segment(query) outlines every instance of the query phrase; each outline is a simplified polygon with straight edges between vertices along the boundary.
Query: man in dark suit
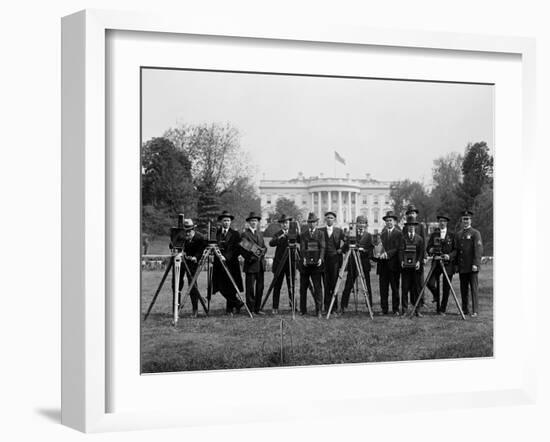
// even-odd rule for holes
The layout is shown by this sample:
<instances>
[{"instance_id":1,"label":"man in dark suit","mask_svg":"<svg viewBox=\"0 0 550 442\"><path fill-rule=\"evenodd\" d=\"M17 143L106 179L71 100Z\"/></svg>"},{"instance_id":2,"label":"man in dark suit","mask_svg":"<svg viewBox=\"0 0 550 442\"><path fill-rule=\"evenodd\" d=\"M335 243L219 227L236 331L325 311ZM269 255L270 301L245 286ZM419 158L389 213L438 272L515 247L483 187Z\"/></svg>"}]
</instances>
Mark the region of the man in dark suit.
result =
<instances>
[{"instance_id":1,"label":"man in dark suit","mask_svg":"<svg viewBox=\"0 0 550 442\"><path fill-rule=\"evenodd\" d=\"M282 270L274 284L273 293L273 314L278 314L281 287L285 278L287 286L290 302L293 303L294 299L290 299L291 295L291 280L294 280L294 275L290 273L294 271L294 258L292 254L290 254L292 265L289 265L288 257L283 264L282 262L283 256L288 249L289 245L288 236L289 229L292 219L283 214L278 221L282 229L275 233L269 243L269 246L276 247L272 268L274 275L282 264Z\"/></svg>"},{"instance_id":2,"label":"man in dark suit","mask_svg":"<svg viewBox=\"0 0 550 442\"><path fill-rule=\"evenodd\" d=\"M394 315L399 316L399 285L400 273L399 250L402 244L402 233L395 225L398 219L396 215L390 210L383 218L386 224L386 226L381 235L381 239L384 251L378 259L377 272L379 274L380 290L381 306L383 314L388 314L388 309L389 289L391 286L392 296L392 311Z\"/></svg>"},{"instance_id":3,"label":"man in dark suit","mask_svg":"<svg viewBox=\"0 0 550 442\"><path fill-rule=\"evenodd\" d=\"M344 244L344 234L341 228L335 226L336 216L334 212L328 211L325 215L325 226L319 229L324 235L325 244L324 271L324 311L328 312L336 283L338 279L338 273L342 263L342 247ZM335 312L338 308L338 303L336 298L333 308Z\"/></svg>"},{"instance_id":4,"label":"man in dark suit","mask_svg":"<svg viewBox=\"0 0 550 442\"><path fill-rule=\"evenodd\" d=\"M410 296L410 304L414 306L419 295L418 278L417 274L420 270L425 253L424 241L422 237L414 231L418 224L414 217L409 215L404 229L402 243L399 252L399 260L402 270L402 281L401 314L405 315L408 309L409 303L409 294ZM422 317L418 307L415 312L416 316Z\"/></svg>"},{"instance_id":5,"label":"man in dark suit","mask_svg":"<svg viewBox=\"0 0 550 442\"><path fill-rule=\"evenodd\" d=\"M183 258L184 258L190 273L187 274L188 283L189 285L197 270L199 262L208 243L207 241L201 233L195 231L195 225L191 219L184 220L183 226L185 231L185 237L183 251ZM192 305L192 317L198 317L198 300L200 295L196 283L190 293ZM182 265L182 271L180 272L181 286L183 285L183 274L185 273Z\"/></svg>"},{"instance_id":6,"label":"man in dark suit","mask_svg":"<svg viewBox=\"0 0 550 442\"><path fill-rule=\"evenodd\" d=\"M240 248L239 244L240 240L240 233L230 227L234 216L227 211L223 211L218 217L220 224L216 231L216 241L218 245L225 263L240 292L244 291L239 260ZM215 257L213 267L213 293L220 292L226 299L226 312L230 315L234 309L238 313L244 304L237 298L235 288L226 273L219 260Z\"/></svg>"},{"instance_id":7,"label":"man in dark suit","mask_svg":"<svg viewBox=\"0 0 550 442\"><path fill-rule=\"evenodd\" d=\"M367 230L368 221L365 216L359 215L356 219L356 227L357 249L359 253L361 266L362 266L366 284L368 291L369 300L372 309L372 293L370 277L370 271L371 267L370 260L372 256L374 246L371 234ZM344 290L342 295L340 314L344 314L345 310L348 306L350 293L358 276L357 268L353 263L350 256L350 262L347 270L348 272ZM349 238L342 249L344 255L349 249Z\"/></svg>"},{"instance_id":8,"label":"man in dark suit","mask_svg":"<svg viewBox=\"0 0 550 442\"><path fill-rule=\"evenodd\" d=\"M467 210L462 213L461 219L462 221L462 228L457 234L456 244L457 248L457 256L456 260L460 281L460 286L462 302L462 309L465 314L469 314L469 292L471 289L472 299L472 318L478 315L478 277L483 249L480 232L471 226L473 212Z\"/></svg>"},{"instance_id":9,"label":"man in dark suit","mask_svg":"<svg viewBox=\"0 0 550 442\"><path fill-rule=\"evenodd\" d=\"M241 240L242 254L244 258L244 265L243 270L245 274L245 280L246 302L249 310L262 316L264 313L260 311L264 286L265 256L266 248L263 236L259 229L260 216L252 211L246 219L248 225L243 232L241 236Z\"/></svg>"},{"instance_id":10,"label":"man in dark suit","mask_svg":"<svg viewBox=\"0 0 550 442\"><path fill-rule=\"evenodd\" d=\"M408 204L405 214L408 218L410 216L417 223L414 229L415 233L421 237L424 242L424 249L426 246L427 236L427 228L424 222L418 222L419 211L414 204ZM418 291L420 291L423 286L424 282L424 270L427 259L425 259L420 262L420 269L416 273ZM424 300L422 299L420 303L420 307L424 305Z\"/></svg>"},{"instance_id":11,"label":"man in dark suit","mask_svg":"<svg viewBox=\"0 0 550 442\"><path fill-rule=\"evenodd\" d=\"M427 250L429 256L434 256L434 252L438 251L434 246L437 240L440 242L440 256L448 276L451 281L453 276L453 267L456 257L456 237L454 233L449 231L447 227L450 220L446 214L437 214L437 220L440 226L430 236L428 241ZM436 310L438 314L443 315L445 314L450 291L450 286L445 277L443 277L443 293L441 301L439 291L438 282L443 273L440 265L438 265L436 260L432 260L432 267L435 267L429 280L427 286L432 293L433 297L436 302Z\"/></svg>"},{"instance_id":12,"label":"man in dark suit","mask_svg":"<svg viewBox=\"0 0 550 442\"><path fill-rule=\"evenodd\" d=\"M307 312L307 291L309 287L310 277L313 283L313 294L317 317L322 318L322 297L321 290L322 268L326 248L324 233L317 228L318 219L314 213L309 213L307 221L307 227L300 235L300 249L302 260L300 264L300 314L304 316Z\"/></svg>"}]
</instances>

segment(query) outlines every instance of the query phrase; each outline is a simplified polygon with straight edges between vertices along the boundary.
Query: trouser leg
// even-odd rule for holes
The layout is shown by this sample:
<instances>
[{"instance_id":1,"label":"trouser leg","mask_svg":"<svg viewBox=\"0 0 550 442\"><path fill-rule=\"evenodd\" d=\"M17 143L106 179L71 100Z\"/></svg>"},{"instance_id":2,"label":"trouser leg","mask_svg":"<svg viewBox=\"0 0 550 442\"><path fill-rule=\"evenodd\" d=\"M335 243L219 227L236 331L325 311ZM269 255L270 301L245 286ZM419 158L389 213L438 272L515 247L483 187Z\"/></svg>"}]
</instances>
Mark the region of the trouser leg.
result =
<instances>
[{"instance_id":1,"label":"trouser leg","mask_svg":"<svg viewBox=\"0 0 550 442\"><path fill-rule=\"evenodd\" d=\"M450 293L450 286L445 277L443 276L442 300L441 303L440 307L440 311L444 313L446 310ZM453 273L447 268L446 269L449 279L452 282Z\"/></svg>"},{"instance_id":2,"label":"trouser leg","mask_svg":"<svg viewBox=\"0 0 550 442\"><path fill-rule=\"evenodd\" d=\"M280 293L282 285L285 275L282 271L275 281L274 285L273 294L273 309L278 309L279 307ZM275 278L275 273L274 276Z\"/></svg>"},{"instance_id":3,"label":"trouser leg","mask_svg":"<svg viewBox=\"0 0 550 442\"><path fill-rule=\"evenodd\" d=\"M320 272L312 272L311 277L313 284L313 296L317 315L322 309L322 298L321 291L322 287L321 274ZM307 291L306 294L307 296Z\"/></svg>"},{"instance_id":4,"label":"trouser leg","mask_svg":"<svg viewBox=\"0 0 550 442\"><path fill-rule=\"evenodd\" d=\"M254 311L255 307L254 292L256 277L257 273L245 273L245 290L246 302L247 306L250 311Z\"/></svg>"},{"instance_id":5,"label":"trouser leg","mask_svg":"<svg viewBox=\"0 0 550 442\"><path fill-rule=\"evenodd\" d=\"M400 273L398 272L390 271L390 285L392 293L392 310L394 313L399 311L400 297L399 289L400 281Z\"/></svg>"},{"instance_id":6,"label":"trouser leg","mask_svg":"<svg viewBox=\"0 0 550 442\"><path fill-rule=\"evenodd\" d=\"M404 270L401 275L401 308L403 313L408 307L408 300L409 292L411 292L411 304L412 302L412 292L413 288L416 283L415 274L414 276L414 271L408 270Z\"/></svg>"},{"instance_id":7,"label":"trouser leg","mask_svg":"<svg viewBox=\"0 0 550 442\"><path fill-rule=\"evenodd\" d=\"M436 302L438 306L440 301L439 287L437 283L439 278L440 278L441 272L440 268L436 266L433 270L429 280L428 281L427 286L431 293L432 293L433 297Z\"/></svg>"},{"instance_id":8,"label":"trouser leg","mask_svg":"<svg viewBox=\"0 0 550 442\"><path fill-rule=\"evenodd\" d=\"M307 292L309 284L309 273L307 269L302 269L300 273L300 312L304 314L307 312Z\"/></svg>"},{"instance_id":9,"label":"trouser leg","mask_svg":"<svg viewBox=\"0 0 550 442\"><path fill-rule=\"evenodd\" d=\"M198 301L200 294L197 287L196 283L191 290L190 295L192 306L193 311L196 311L198 308ZM193 276L196 271L196 269L192 269L190 268L191 273L187 275L188 284L190 285L193 278Z\"/></svg>"},{"instance_id":10,"label":"trouser leg","mask_svg":"<svg viewBox=\"0 0 550 442\"><path fill-rule=\"evenodd\" d=\"M261 307L261 303L263 294L264 286L264 272L263 270L257 273L256 274L255 286L254 305L254 310L257 314L260 311Z\"/></svg>"},{"instance_id":11,"label":"trouser leg","mask_svg":"<svg viewBox=\"0 0 550 442\"><path fill-rule=\"evenodd\" d=\"M472 312L474 313L478 313L479 309L478 302L478 272L472 272L470 275L470 282L472 298Z\"/></svg>"},{"instance_id":12,"label":"trouser leg","mask_svg":"<svg viewBox=\"0 0 550 442\"><path fill-rule=\"evenodd\" d=\"M357 276L355 269L350 268L347 274L344 290L342 294L341 303L341 308L347 308L349 303L349 299L351 291L355 283Z\"/></svg>"},{"instance_id":13,"label":"trouser leg","mask_svg":"<svg viewBox=\"0 0 550 442\"><path fill-rule=\"evenodd\" d=\"M380 299L381 307L383 314L388 313L389 307L388 303L389 297L389 271L385 269L381 269L379 277L380 291Z\"/></svg>"},{"instance_id":14,"label":"trouser leg","mask_svg":"<svg viewBox=\"0 0 550 442\"><path fill-rule=\"evenodd\" d=\"M469 295L470 273L460 273L459 275L460 283L460 287L462 303L462 309L464 314L469 314L469 309L468 305L469 303Z\"/></svg>"},{"instance_id":15,"label":"trouser leg","mask_svg":"<svg viewBox=\"0 0 550 442\"><path fill-rule=\"evenodd\" d=\"M337 280L338 279L339 261L340 259L338 255L327 255L325 262L325 287L324 306L326 311L328 311L332 298ZM337 301L336 299L333 308L337 310Z\"/></svg>"}]
</instances>

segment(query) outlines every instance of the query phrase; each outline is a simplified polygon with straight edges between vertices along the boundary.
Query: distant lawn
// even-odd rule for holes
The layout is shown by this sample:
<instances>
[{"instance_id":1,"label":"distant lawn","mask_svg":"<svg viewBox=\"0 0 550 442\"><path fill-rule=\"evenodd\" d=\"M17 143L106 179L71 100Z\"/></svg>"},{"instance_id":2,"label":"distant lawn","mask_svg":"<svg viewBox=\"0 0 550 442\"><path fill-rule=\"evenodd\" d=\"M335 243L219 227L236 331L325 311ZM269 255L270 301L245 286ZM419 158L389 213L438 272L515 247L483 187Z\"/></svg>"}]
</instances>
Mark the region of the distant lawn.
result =
<instances>
[{"instance_id":1,"label":"distant lawn","mask_svg":"<svg viewBox=\"0 0 550 442\"><path fill-rule=\"evenodd\" d=\"M425 293L426 305L423 318L406 318L380 315L380 303L377 274L371 270L375 316L374 320L369 319L362 294L359 298L357 314L352 293L348 314L320 320L313 315L299 316L292 320L286 288L281 292L280 316L271 316L272 298L266 305L266 315L250 319L246 313L232 317L225 315L225 300L219 293L213 296L209 318L205 316L199 304L200 317L195 319L190 317L190 299L186 298L183 312L176 329L171 324L171 307L172 297L168 278L147 322L143 322L141 335L142 371L146 373L197 370L226 369L344 363L475 357L493 356L493 264L483 266L480 276L479 317L462 320L457 311L451 294L446 317L437 316L430 291ZM142 276L142 313L146 312L163 273L159 271L143 271ZM199 279L201 293L205 296L206 278L204 272ZM284 321L283 358L281 363L281 321ZM460 301L458 278L455 274L452 283ZM314 311L313 298L308 294L308 309L311 315ZM266 274L264 296L272 278L272 272ZM166 253L167 249L164 241L165 251L153 250L148 253Z\"/></svg>"}]
</instances>

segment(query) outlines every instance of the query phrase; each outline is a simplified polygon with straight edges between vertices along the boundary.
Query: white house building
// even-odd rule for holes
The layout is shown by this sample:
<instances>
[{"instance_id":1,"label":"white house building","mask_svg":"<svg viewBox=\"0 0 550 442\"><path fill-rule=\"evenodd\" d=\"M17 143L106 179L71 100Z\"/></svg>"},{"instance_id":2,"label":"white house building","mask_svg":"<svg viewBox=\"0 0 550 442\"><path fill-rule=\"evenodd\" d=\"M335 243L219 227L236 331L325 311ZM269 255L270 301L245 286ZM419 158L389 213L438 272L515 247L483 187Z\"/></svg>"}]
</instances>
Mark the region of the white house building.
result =
<instances>
[{"instance_id":1,"label":"white house building","mask_svg":"<svg viewBox=\"0 0 550 442\"><path fill-rule=\"evenodd\" d=\"M322 222L323 216L326 211L334 211L337 215L337 223L344 226L361 214L367 216L369 224L368 228L369 232L380 231L384 225L382 219L386 211L391 210L390 191L391 182L387 181L383 182L371 178L370 174L366 174L365 178L351 178L347 173L345 178L336 178L326 177L322 174L316 177L306 177L300 172L297 178L286 180L261 180L259 188L261 200L262 214L262 222L265 226L270 212L274 212L277 200L282 197L292 200L302 211L304 221L308 212L315 212Z\"/></svg>"}]
</instances>

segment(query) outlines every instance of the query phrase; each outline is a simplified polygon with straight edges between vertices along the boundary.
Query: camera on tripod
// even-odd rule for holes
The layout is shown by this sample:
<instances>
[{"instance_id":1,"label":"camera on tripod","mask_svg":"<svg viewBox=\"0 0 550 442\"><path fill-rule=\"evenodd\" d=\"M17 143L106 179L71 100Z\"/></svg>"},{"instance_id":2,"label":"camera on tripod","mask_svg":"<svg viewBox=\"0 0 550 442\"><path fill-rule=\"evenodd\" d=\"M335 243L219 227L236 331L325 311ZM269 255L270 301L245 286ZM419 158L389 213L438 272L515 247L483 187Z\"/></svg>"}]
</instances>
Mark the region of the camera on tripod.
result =
<instances>
[{"instance_id":1,"label":"camera on tripod","mask_svg":"<svg viewBox=\"0 0 550 442\"><path fill-rule=\"evenodd\" d=\"M348 238L348 245L351 247L356 247L357 245L357 236L356 223L349 223Z\"/></svg>"},{"instance_id":2,"label":"camera on tripod","mask_svg":"<svg viewBox=\"0 0 550 442\"><path fill-rule=\"evenodd\" d=\"M442 240L440 234L440 229L435 229L434 234L435 232L433 239L433 244L431 250L432 255L435 257L440 257L442 254Z\"/></svg>"},{"instance_id":3,"label":"camera on tripod","mask_svg":"<svg viewBox=\"0 0 550 442\"><path fill-rule=\"evenodd\" d=\"M177 252L181 252L184 248L185 236L185 230L183 225L184 223L184 214L178 214L178 226L170 228L170 249L171 249Z\"/></svg>"},{"instance_id":4,"label":"camera on tripod","mask_svg":"<svg viewBox=\"0 0 550 442\"><path fill-rule=\"evenodd\" d=\"M289 245L294 245L297 243L298 231L298 222L296 221L290 221L289 225L288 234L288 241Z\"/></svg>"}]
</instances>

